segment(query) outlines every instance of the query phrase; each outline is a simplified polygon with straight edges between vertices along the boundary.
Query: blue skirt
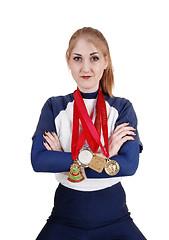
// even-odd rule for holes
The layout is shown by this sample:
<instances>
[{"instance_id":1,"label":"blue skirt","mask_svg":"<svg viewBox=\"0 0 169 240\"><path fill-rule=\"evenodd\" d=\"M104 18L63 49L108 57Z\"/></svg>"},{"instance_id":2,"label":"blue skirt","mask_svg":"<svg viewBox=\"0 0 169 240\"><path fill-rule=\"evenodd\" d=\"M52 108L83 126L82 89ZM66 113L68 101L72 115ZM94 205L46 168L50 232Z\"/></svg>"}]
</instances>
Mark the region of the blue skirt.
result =
<instances>
[{"instance_id":1,"label":"blue skirt","mask_svg":"<svg viewBox=\"0 0 169 240\"><path fill-rule=\"evenodd\" d=\"M66 187L60 184L56 190L54 202L54 207L50 216L46 224L42 230L36 240L104 240L102 239L109 240L130 240L144 240L146 239L139 230L133 222L130 216L130 214L126 205L126 198L124 190L120 182L113 186L102 190L87 192L74 190Z\"/></svg>"}]
</instances>

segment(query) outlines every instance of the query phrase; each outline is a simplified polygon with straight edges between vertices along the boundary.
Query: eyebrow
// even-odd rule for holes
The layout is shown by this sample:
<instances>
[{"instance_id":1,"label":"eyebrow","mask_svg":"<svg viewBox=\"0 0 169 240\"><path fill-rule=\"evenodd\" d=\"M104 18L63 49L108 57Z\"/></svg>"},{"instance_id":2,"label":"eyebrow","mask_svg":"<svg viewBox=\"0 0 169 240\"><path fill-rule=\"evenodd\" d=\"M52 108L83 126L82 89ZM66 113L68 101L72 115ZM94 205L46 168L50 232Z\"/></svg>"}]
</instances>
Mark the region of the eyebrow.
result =
<instances>
[{"instance_id":1,"label":"eyebrow","mask_svg":"<svg viewBox=\"0 0 169 240\"><path fill-rule=\"evenodd\" d=\"M92 52L94 53L90 53L90 56L97 54L100 54L97 52ZM82 56L82 54L77 53L73 53L73 55Z\"/></svg>"}]
</instances>

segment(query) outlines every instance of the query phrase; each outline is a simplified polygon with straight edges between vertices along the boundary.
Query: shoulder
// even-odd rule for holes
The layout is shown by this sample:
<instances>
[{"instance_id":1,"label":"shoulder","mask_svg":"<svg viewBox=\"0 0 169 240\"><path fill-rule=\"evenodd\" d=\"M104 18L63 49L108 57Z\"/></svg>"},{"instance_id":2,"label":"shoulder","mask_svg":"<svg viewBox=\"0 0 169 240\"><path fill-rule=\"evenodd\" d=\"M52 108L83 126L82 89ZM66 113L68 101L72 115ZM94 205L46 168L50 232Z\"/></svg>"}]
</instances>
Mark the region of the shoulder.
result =
<instances>
[{"instance_id":1,"label":"shoulder","mask_svg":"<svg viewBox=\"0 0 169 240\"><path fill-rule=\"evenodd\" d=\"M131 126L135 127L137 124L137 117L134 109L132 104L128 99L119 97L113 97L105 96L105 99L110 106L116 109L118 113L118 117L116 123L116 125L126 122L129 122Z\"/></svg>"},{"instance_id":2,"label":"shoulder","mask_svg":"<svg viewBox=\"0 0 169 240\"><path fill-rule=\"evenodd\" d=\"M64 105L68 104L68 103L73 101L74 100L73 93L70 93L70 94L62 96L55 96L51 97L46 101L48 102L52 105L50 106L54 106L59 104L60 105Z\"/></svg>"},{"instance_id":3,"label":"shoulder","mask_svg":"<svg viewBox=\"0 0 169 240\"><path fill-rule=\"evenodd\" d=\"M111 97L107 95L105 95L105 98L106 102L111 106L109 107L114 107L119 113L125 109L131 108L132 107L132 103L127 99L126 98L118 97L115 96Z\"/></svg>"},{"instance_id":4,"label":"shoulder","mask_svg":"<svg viewBox=\"0 0 169 240\"><path fill-rule=\"evenodd\" d=\"M46 111L52 111L55 116L61 111L66 109L66 108L69 103L74 101L73 93L70 93L70 94L62 96L53 96L47 99L47 100L44 105L42 109L43 112L43 110Z\"/></svg>"}]
</instances>

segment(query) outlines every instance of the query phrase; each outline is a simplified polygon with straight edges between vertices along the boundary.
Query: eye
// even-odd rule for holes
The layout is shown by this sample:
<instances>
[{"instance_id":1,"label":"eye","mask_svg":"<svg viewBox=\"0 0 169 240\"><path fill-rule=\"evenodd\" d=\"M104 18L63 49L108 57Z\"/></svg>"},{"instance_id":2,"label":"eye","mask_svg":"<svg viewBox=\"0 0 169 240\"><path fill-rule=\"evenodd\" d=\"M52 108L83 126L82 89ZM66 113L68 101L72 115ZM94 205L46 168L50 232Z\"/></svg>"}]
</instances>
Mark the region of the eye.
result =
<instances>
[{"instance_id":1,"label":"eye","mask_svg":"<svg viewBox=\"0 0 169 240\"><path fill-rule=\"evenodd\" d=\"M81 61L83 59L81 57L77 56L72 59L75 61Z\"/></svg>"},{"instance_id":2,"label":"eye","mask_svg":"<svg viewBox=\"0 0 169 240\"><path fill-rule=\"evenodd\" d=\"M90 59L93 61L98 61L99 59L99 57L98 56L94 56Z\"/></svg>"}]
</instances>

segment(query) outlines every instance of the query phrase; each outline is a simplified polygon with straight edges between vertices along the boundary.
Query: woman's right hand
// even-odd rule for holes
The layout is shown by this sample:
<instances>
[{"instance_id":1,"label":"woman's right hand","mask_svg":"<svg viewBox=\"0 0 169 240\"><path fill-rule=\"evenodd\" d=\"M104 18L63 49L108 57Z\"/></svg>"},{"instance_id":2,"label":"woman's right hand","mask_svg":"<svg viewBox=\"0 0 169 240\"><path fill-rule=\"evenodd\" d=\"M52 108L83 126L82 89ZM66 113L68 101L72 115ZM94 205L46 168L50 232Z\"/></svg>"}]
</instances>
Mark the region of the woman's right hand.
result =
<instances>
[{"instance_id":1,"label":"woman's right hand","mask_svg":"<svg viewBox=\"0 0 169 240\"><path fill-rule=\"evenodd\" d=\"M44 137L46 141L43 142L43 143L47 150L59 151L63 151L63 149L62 149L60 141L58 137L55 132L52 131L51 134L49 131L45 131L43 135L43 137Z\"/></svg>"},{"instance_id":2,"label":"woman's right hand","mask_svg":"<svg viewBox=\"0 0 169 240\"><path fill-rule=\"evenodd\" d=\"M115 129L112 135L110 136L109 141L109 156L112 157L118 154L119 151L121 147L126 141L130 140L134 140L134 136L133 138L131 135L135 136L136 134L134 132L136 129L130 126L129 125L128 127L129 123L124 123L119 125L115 128Z\"/></svg>"}]
</instances>

